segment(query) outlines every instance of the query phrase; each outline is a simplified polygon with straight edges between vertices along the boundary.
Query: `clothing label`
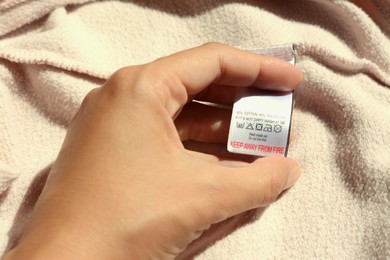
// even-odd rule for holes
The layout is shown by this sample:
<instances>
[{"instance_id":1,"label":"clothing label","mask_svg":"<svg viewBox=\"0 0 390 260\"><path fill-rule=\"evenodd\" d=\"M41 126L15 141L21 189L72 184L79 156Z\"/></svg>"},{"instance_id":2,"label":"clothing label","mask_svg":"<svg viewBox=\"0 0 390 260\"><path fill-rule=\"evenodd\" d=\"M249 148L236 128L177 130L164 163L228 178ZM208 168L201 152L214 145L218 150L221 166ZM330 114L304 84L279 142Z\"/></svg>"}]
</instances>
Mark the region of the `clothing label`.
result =
<instances>
[{"instance_id":1,"label":"clothing label","mask_svg":"<svg viewBox=\"0 0 390 260\"><path fill-rule=\"evenodd\" d=\"M248 88L242 90L237 97L233 107L227 147L229 152L259 156L287 156L291 124L291 120L293 104L293 92L278 92L264 91L254 88ZM294 50L292 45L287 45L269 49L257 50L253 51L257 53L271 55L285 60L294 65L295 61Z\"/></svg>"}]
</instances>

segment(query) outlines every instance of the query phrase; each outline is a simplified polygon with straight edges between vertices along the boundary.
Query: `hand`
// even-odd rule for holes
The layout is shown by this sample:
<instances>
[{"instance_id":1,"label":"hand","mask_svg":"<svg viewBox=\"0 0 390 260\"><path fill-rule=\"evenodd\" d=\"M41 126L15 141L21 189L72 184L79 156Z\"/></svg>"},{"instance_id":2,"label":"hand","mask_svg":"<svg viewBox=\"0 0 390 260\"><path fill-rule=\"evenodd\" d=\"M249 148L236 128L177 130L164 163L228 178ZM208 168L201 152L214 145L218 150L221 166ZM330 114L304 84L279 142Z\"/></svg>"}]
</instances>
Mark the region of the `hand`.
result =
<instances>
[{"instance_id":1,"label":"hand","mask_svg":"<svg viewBox=\"0 0 390 260\"><path fill-rule=\"evenodd\" d=\"M242 212L269 204L284 190L292 185L300 176L300 168L294 160L288 158L274 157L259 159L251 163L221 159L215 156L187 150L182 145L182 140L194 140L204 142L226 142L231 112L190 102L192 98L222 104L233 104L234 88L251 86L282 91L287 91L298 88L304 76L296 67L278 59L246 52L220 44L207 44L200 47L159 59L149 64L124 68L118 71L100 88L92 90L86 97L70 125L61 151L53 166L43 191L34 209L31 219L18 245L7 257L27 256L31 259L51 256L57 259L172 259L182 252L188 245L212 225Z\"/></svg>"}]
</instances>

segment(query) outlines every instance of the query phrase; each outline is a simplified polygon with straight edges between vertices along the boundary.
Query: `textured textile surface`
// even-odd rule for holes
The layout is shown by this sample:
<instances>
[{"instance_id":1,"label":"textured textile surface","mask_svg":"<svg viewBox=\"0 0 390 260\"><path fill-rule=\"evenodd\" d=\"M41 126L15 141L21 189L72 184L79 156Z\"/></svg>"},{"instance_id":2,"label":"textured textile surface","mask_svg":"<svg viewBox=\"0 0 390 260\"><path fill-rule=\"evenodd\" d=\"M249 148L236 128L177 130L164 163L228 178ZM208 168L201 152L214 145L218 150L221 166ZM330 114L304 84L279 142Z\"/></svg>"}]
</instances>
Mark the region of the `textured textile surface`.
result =
<instances>
[{"instance_id":1,"label":"textured textile surface","mask_svg":"<svg viewBox=\"0 0 390 260\"><path fill-rule=\"evenodd\" d=\"M229 222L235 230L200 253L197 259L390 259L390 25L390 0L347 1L343 0L298 0L292 1L218 0L160 1L144 0L91 2L87 0L2 0L0 4L0 252L14 243L43 185L49 168L60 148L68 124L88 91L102 84L116 70L123 66L148 62L157 58L210 41L216 41L247 49L261 48L294 42L297 50L297 66L305 72L305 82L297 92L296 107L293 117L294 125L294 140L290 147L289 156L298 159L303 169L302 178L274 204L254 214L246 215L239 220Z\"/></svg>"}]
</instances>

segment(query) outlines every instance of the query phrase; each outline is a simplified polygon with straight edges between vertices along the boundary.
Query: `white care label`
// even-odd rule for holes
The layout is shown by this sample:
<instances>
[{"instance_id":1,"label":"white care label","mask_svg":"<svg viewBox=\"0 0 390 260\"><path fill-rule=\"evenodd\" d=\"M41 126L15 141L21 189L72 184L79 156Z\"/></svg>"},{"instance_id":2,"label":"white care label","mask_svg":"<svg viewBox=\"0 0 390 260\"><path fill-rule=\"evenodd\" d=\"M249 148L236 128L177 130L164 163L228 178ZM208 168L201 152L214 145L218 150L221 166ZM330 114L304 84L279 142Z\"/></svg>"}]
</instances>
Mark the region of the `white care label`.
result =
<instances>
[{"instance_id":1,"label":"white care label","mask_svg":"<svg viewBox=\"0 0 390 260\"><path fill-rule=\"evenodd\" d=\"M254 88L248 88L242 90L238 95L233 106L231 121L227 146L229 152L259 156L287 156L291 124L291 120L293 105L293 92L278 92L264 91ZM294 50L292 45L286 45L268 49L256 50L254 52L278 57L287 61L294 65L295 61Z\"/></svg>"}]
</instances>

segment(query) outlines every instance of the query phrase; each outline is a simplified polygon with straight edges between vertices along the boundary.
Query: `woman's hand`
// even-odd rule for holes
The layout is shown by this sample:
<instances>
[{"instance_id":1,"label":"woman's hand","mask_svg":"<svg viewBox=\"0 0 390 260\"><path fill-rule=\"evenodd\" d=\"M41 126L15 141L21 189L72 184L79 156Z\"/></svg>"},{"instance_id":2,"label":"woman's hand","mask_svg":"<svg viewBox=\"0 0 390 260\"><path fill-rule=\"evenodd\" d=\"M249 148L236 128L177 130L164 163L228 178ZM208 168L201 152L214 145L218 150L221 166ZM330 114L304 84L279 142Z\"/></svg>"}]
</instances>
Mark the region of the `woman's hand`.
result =
<instances>
[{"instance_id":1,"label":"woman's hand","mask_svg":"<svg viewBox=\"0 0 390 260\"><path fill-rule=\"evenodd\" d=\"M88 94L70 125L61 152L53 166L46 184L18 246L8 254L8 258L26 256L30 259L49 257L57 259L172 259L185 249L188 244L198 237L213 224L245 211L270 204L285 189L293 185L300 175L300 168L294 160L287 158L263 158L250 163L221 160L217 157L183 149L182 140L219 143L226 142L230 117L229 111L190 102L192 98L204 101L232 105L235 88L252 86L276 90L287 91L297 88L304 77L298 69L284 61L239 50L220 44L207 44L200 47L159 59L149 64L124 68L116 72L101 88L95 89Z\"/></svg>"}]
</instances>

